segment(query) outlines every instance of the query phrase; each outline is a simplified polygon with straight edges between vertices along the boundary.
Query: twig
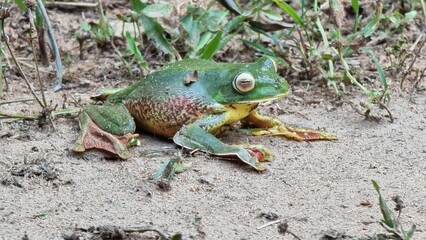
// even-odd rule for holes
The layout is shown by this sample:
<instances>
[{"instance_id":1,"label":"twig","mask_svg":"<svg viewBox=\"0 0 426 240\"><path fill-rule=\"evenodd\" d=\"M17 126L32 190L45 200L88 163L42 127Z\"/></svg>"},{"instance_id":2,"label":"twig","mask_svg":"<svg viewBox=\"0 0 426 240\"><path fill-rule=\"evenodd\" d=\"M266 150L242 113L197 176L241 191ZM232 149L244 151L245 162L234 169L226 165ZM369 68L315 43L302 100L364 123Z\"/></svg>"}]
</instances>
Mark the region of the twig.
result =
<instances>
[{"instance_id":1,"label":"twig","mask_svg":"<svg viewBox=\"0 0 426 240\"><path fill-rule=\"evenodd\" d=\"M132 77L133 77L133 73L130 65L124 58L119 50L115 45L113 41L111 41L111 45L113 49L116 53L119 58L123 64L124 64L128 71L131 76Z\"/></svg>"},{"instance_id":2,"label":"twig","mask_svg":"<svg viewBox=\"0 0 426 240\"><path fill-rule=\"evenodd\" d=\"M6 82L6 78L4 77L3 64L3 59L5 59L4 55L1 55L0 58L0 67L2 67L2 69L0 71L0 98L2 98L4 86L8 87Z\"/></svg>"},{"instance_id":3,"label":"twig","mask_svg":"<svg viewBox=\"0 0 426 240\"><path fill-rule=\"evenodd\" d=\"M54 2L46 2L46 7L62 7L60 6L69 7L79 7L90 8L96 8L98 3L94 3L78 2L60 2L56 1Z\"/></svg>"},{"instance_id":4,"label":"twig","mask_svg":"<svg viewBox=\"0 0 426 240\"><path fill-rule=\"evenodd\" d=\"M307 115L302 113L298 111L284 111L290 114L294 114L298 115L307 120L311 120Z\"/></svg>"},{"instance_id":5,"label":"twig","mask_svg":"<svg viewBox=\"0 0 426 240\"><path fill-rule=\"evenodd\" d=\"M10 69L11 67L12 69L11 64L8 58L5 57L4 59L6 60L7 64L7 65ZM4 57L6 54L4 50L4 48L0 48L1 53Z\"/></svg>"},{"instance_id":6,"label":"twig","mask_svg":"<svg viewBox=\"0 0 426 240\"><path fill-rule=\"evenodd\" d=\"M262 229L271 225L277 224L283 221L285 221L285 219L280 219L278 220L277 220L267 223L256 228L258 230Z\"/></svg>"},{"instance_id":7,"label":"twig","mask_svg":"<svg viewBox=\"0 0 426 240\"><path fill-rule=\"evenodd\" d=\"M21 63L23 65L30 68L35 68L34 65L32 65L26 62L19 60L19 58L16 60ZM39 69L40 72L46 73L50 73L50 71L47 71L43 69Z\"/></svg>"},{"instance_id":8,"label":"twig","mask_svg":"<svg viewBox=\"0 0 426 240\"><path fill-rule=\"evenodd\" d=\"M142 233L150 231L152 231L156 232L159 236L161 240L165 240L169 239L169 237L161 231L154 227L149 226L145 227L133 227L124 229L124 228L112 226L98 226L100 227L80 228L76 228L77 231L86 232L94 234L98 234L103 231L108 232L113 232L111 231L117 232L121 231L125 234L130 233Z\"/></svg>"},{"instance_id":9,"label":"twig","mask_svg":"<svg viewBox=\"0 0 426 240\"><path fill-rule=\"evenodd\" d=\"M76 114L81 112L83 110L80 108L65 108L67 109L63 109L52 111L50 114L50 116L53 118L57 116L68 115Z\"/></svg>"},{"instance_id":10,"label":"twig","mask_svg":"<svg viewBox=\"0 0 426 240\"><path fill-rule=\"evenodd\" d=\"M0 104L1 105L9 104L19 102L27 102L36 100L33 98L29 98L31 99L21 99L11 100L5 101L1 101Z\"/></svg>"},{"instance_id":11,"label":"twig","mask_svg":"<svg viewBox=\"0 0 426 240\"><path fill-rule=\"evenodd\" d=\"M426 24L426 5L424 0L420 0L420 1L422 8L423 11L425 24Z\"/></svg>"},{"instance_id":12,"label":"twig","mask_svg":"<svg viewBox=\"0 0 426 240\"><path fill-rule=\"evenodd\" d=\"M122 229L127 233L134 233L134 232L138 233L142 233L150 231L156 232L160 237L160 239L168 239L167 235L165 234L161 231L153 227L134 227L130 228Z\"/></svg>"},{"instance_id":13,"label":"twig","mask_svg":"<svg viewBox=\"0 0 426 240\"><path fill-rule=\"evenodd\" d=\"M426 78L426 68L424 68L422 72L420 74L418 78L413 85L413 87L411 91L411 95L413 95L415 92L418 86L418 85L425 76Z\"/></svg>"},{"instance_id":14,"label":"twig","mask_svg":"<svg viewBox=\"0 0 426 240\"><path fill-rule=\"evenodd\" d=\"M412 68L417 58L421 52L421 50L425 44L426 42L426 37L420 44L419 49L417 50L415 55L413 59L410 64L410 65L405 71L403 76L401 80L400 87L401 89L403 85L403 83L408 74ZM416 41L411 50L414 51L414 47L423 36L423 34L422 33Z\"/></svg>"},{"instance_id":15,"label":"twig","mask_svg":"<svg viewBox=\"0 0 426 240\"><path fill-rule=\"evenodd\" d=\"M41 94L44 106L45 106L46 108L47 104L44 92L44 85L42 80L41 79L39 68L38 66L36 54L34 44L34 39L32 35L33 31L34 29L35 31L35 26L32 12L31 8L27 5L27 8L30 25L29 37L30 43L34 57L34 64L36 71L37 77L39 82Z\"/></svg>"},{"instance_id":16,"label":"twig","mask_svg":"<svg viewBox=\"0 0 426 240\"><path fill-rule=\"evenodd\" d=\"M390 120L391 124L392 123L394 122L394 118L390 110L389 109L384 103L380 102L379 105L379 107L385 109L388 113Z\"/></svg>"},{"instance_id":17,"label":"twig","mask_svg":"<svg viewBox=\"0 0 426 240\"><path fill-rule=\"evenodd\" d=\"M307 79L311 79L310 74L312 69L310 64L309 64L307 60L308 58L308 52L304 45L302 33L301 33L299 28L297 28L297 31L300 39L299 44L299 49L303 57L303 67L305 68L305 72L306 72ZM307 69L308 65L310 66L310 70Z\"/></svg>"},{"instance_id":18,"label":"twig","mask_svg":"<svg viewBox=\"0 0 426 240\"><path fill-rule=\"evenodd\" d=\"M301 240L301 238L300 238L292 232L288 231L288 233L292 235L292 236L298 240Z\"/></svg>"},{"instance_id":19,"label":"twig","mask_svg":"<svg viewBox=\"0 0 426 240\"><path fill-rule=\"evenodd\" d=\"M49 59L46 46L45 37L45 30L43 26L39 27L40 26L36 26L38 38L39 47L42 64L44 66L49 66ZM38 27L40 28L37 28Z\"/></svg>"},{"instance_id":20,"label":"twig","mask_svg":"<svg viewBox=\"0 0 426 240\"><path fill-rule=\"evenodd\" d=\"M14 118L23 119L31 120L35 120L39 119L39 116L33 115L14 114L11 114L0 112L0 119Z\"/></svg>"}]
</instances>

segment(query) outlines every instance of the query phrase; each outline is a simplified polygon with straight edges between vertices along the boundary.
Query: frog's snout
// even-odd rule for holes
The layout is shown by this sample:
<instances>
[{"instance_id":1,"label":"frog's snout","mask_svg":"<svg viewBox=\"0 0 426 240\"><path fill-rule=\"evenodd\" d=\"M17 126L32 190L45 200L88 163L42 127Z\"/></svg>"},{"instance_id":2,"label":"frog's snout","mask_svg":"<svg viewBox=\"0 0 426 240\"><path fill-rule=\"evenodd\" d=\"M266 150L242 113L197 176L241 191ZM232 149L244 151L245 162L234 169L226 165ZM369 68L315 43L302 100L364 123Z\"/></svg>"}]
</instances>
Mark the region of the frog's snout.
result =
<instances>
[{"instance_id":1,"label":"frog's snout","mask_svg":"<svg viewBox=\"0 0 426 240\"><path fill-rule=\"evenodd\" d=\"M284 78L280 77L279 77L275 79L275 84L279 87L288 87L288 83L287 82Z\"/></svg>"}]
</instances>

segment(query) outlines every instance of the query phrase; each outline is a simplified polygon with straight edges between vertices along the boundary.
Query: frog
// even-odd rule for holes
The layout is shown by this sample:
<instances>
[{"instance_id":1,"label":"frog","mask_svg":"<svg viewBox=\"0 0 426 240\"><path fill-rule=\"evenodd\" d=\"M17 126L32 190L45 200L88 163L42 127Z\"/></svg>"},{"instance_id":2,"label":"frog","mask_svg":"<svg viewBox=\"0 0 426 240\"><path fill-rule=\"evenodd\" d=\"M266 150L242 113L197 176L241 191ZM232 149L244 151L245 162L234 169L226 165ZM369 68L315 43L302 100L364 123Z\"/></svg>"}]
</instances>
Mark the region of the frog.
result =
<instances>
[{"instance_id":1,"label":"frog","mask_svg":"<svg viewBox=\"0 0 426 240\"><path fill-rule=\"evenodd\" d=\"M270 116L261 114L257 109L260 104L285 97L289 92L289 85L285 78L278 74L276 62L270 57L262 56L257 61L246 63L222 63L209 60L187 59L171 63L127 87L99 95L97 99L103 101L103 105L87 105L81 113L79 118L80 126L80 133L73 147L74 152L83 152L91 148L99 149L112 153L122 159L127 159L131 157L129 142L139 137L136 129L149 132L155 136L170 139L177 145L190 150L201 151L212 155L234 159L238 159L259 171L266 170L262 162L272 160L275 156L269 149L261 145L237 144L227 144L221 141L217 136L238 122L244 127L248 127L252 135L258 136L262 135L281 136L298 141L331 140L338 139L334 135L326 132L309 129L289 127L278 119Z\"/></svg>"}]
</instances>

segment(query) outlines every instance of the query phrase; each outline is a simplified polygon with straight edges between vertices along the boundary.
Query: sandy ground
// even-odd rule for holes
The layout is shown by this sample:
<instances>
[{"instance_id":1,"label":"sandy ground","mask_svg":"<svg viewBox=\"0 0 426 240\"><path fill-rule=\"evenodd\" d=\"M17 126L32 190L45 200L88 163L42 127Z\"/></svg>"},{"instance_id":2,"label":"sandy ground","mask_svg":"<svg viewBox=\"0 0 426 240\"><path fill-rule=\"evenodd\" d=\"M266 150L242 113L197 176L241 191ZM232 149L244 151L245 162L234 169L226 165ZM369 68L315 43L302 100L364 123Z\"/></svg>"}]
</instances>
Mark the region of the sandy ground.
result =
<instances>
[{"instance_id":1,"label":"sandy ground","mask_svg":"<svg viewBox=\"0 0 426 240\"><path fill-rule=\"evenodd\" d=\"M78 156L70 150L79 130L76 119L55 119L55 128L47 126L41 130L35 122L16 120L0 120L0 240L19 239L61 239L74 233L73 239L94 239L90 227L113 225L126 229L137 227L154 227L169 236L181 232L184 239L319 239L325 231L332 230L355 238L385 232L379 224L381 217L377 195L371 183L372 178L381 185L383 197L393 209L392 197L398 195L405 202L400 221L406 230L414 223L417 227L413 239L426 240L426 94L423 80L421 90L413 95L401 94L396 81L392 83L393 99L389 107L395 118L395 123L389 123L383 110L375 109L372 114L380 116L381 121L365 120L347 103L332 101L333 94L323 87L309 92L302 82L296 87L293 95L262 108L283 121L301 127L322 128L337 135L339 140L331 142L296 142L277 137L254 137L234 129L226 132L219 138L228 143L242 143L263 144L276 154L275 162L265 163L268 171L259 173L236 161L229 161L199 153L183 158L193 164L189 170L174 177L169 191L160 188L152 176L176 151L173 142L142 134L143 146L133 149L134 157L127 161L120 161L93 150ZM82 14L78 11L50 11L61 51L70 53L71 66L65 68L65 90L46 96L61 107L63 94L68 95L68 105L72 97L81 98L86 104L90 95L101 87L124 86L131 82L124 73L124 69L113 53L107 57L92 48L86 61L78 60L78 44L73 36L73 31L79 28ZM8 100L31 97L26 87L12 70L5 73L9 81L9 90L3 97ZM0 106L0 110L7 112L36 113L40 108L33 102ZM11 27L6 26L16 47L27 58L26 46ZM356 102L364 97L355 89L347 86L349 95L343 100ZM319 104L309 104L298 101L300 91L308 98L318 99ZM144 233L131 239L158 239L156 233ZM96 12L86 11L86 20L100 18ZM425 68L424 54L419 55L419 68ZM372 69L363 65L366 59L359 59L361 69ZM288 231L284 235L278 231L288 224ZM55 77L44 74L48 81ZM18 13L12 16L17 23ZM386 57L382 55L378 57L382 62ZM242 56L254 60L255 56ZM366 74L378 75L367 71Z\"/></svg>"},{"instance_id":2,"label":"sandy ground","mask_svg":"<svg viewBox=\"0 0 426 240\"><path fill-rule=\"evenodd\" d=\"M30 239L61 239L62 234L71 234L78 228L86 229L92 226L115 225L123 228L153 226L169 234L182 233L185 239L295 239L291 234L279 234L276 224L257 229L270 221L284 219L288 224L288 230L302 239L318 239L324 231L331 229L357 237L383 232L378 222L381 218L378 203L378 197L369 180L374 179L381 185L383 195L392 208L391 197L399 194L406 207L402 211L401 221L406 228L414 224L418 227L413 239L426 239L426 139L425 135L426 109L426 96L424 92L416 95L409 102L407 96L395 97L390 107L395 116L395 123L366 121L347 104L340 107L308 106L302 107L281 99L277 104L291 113L278 116L282 121L312 128L321 127L337 135L340 140L332 142L296 142L276 137L254 137L234 130L224 134L221 139L230 143L262 143L278 155L274 162L266 164L268 171L260 174L241 164L200 154L184 159L193 163L191 169L176 176L172 182L170 191L162 191L152 177L156 170L171 157L160 150L165 147L174 148L171 142L143 135L144 145L134 150L134 157L127 161L110 160L100 153L93 151L79 156L68 150L77 136L78 124L71 120L56 120L56 131L40 129L32 123L16 121L2 121L0 131L0 176L3 183L0 187L0 227L2 239L20 239L26 233Z\"/></svg>"}]
</instances>

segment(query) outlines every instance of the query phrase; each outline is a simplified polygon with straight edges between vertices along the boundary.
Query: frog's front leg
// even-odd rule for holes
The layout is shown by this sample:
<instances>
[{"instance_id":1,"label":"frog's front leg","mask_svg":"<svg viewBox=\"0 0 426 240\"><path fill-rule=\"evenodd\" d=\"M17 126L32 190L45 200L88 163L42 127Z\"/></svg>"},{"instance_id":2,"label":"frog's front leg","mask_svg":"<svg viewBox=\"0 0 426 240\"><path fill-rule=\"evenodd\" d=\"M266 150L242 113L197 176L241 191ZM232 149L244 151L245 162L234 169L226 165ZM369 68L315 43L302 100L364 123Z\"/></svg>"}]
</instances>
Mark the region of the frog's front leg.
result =
<instances>
[{"instance_id":1,"label":"frog's front leg","mask_svg":"<svg viewBox=\"0 0 426 240\"><path fill-rule=\"evenodd\" d=\"M79 121L81 130L78 138L73 147L74 152L83 152L89 149L100 149L117 155L123 159L128 159L130 156L127 146L128 142L138 136L137 134L133 134L136 127L133 119L127 109L122 105L108 105L100 106L88 105L81 114Z\"/></svg>"},{"instance_id":2,"label":"frog's front leg","mask_svg":"<svg viewBox=\"0 0 426 240\"><path fill-rule=\"evenodd\" d=\"M286 126L282 122L275 118L259 114L258 112L254 110L245 118L240 121L245 125L256 128L261 128L261 130L256 130L251 133L254 135L274 135L283 136L287 138L292 139L299 141L329 140L335 140L338 138L330 133L320 131L310 130L312 129L293 128Z\"/></svg>"},{"instance_id":3,"label":"frog's front leg","mask_svg":"<svg viewBox=\"0 0 426 240\"><path fill-rule=\"evenodd\" d=\"M215 114L209 115L181 128L172 139L176 144L188 149L198 150L219 156L232 157L232 156L237 157L257 170L261 171L265 169L260 163L260 161L264 161L273 156L271 152L261 145L229 145L222 142L210 133L216 133L219 128L224 124L227 118L227 113L223 113L219 114Z\"/></svg>"}]
</instances>

